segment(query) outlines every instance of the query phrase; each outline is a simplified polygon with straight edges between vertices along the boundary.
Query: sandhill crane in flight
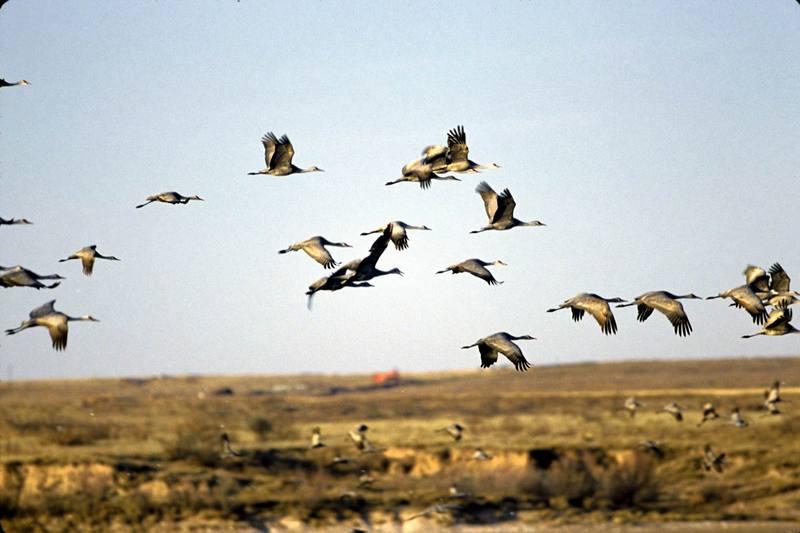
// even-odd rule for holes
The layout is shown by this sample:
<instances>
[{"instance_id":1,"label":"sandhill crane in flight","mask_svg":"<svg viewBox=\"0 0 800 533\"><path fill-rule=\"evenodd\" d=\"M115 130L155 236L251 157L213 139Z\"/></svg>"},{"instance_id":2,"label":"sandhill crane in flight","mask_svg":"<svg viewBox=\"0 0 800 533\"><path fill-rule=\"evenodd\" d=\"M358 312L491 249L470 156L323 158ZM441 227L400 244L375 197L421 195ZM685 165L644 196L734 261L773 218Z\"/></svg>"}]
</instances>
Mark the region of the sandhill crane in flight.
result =
<instances>
[{"instance_id":1,"label":"sandhill crane in flight","mask_svg":"<svg viewBox=\"0 0 800 533\"><path fill-rule=\"evenodd\" d=\"M376 277L393 274L403 275L403 273L399 268L395 268L385 271L376 268L377 262L386 249L391 238L392 226L389 224L383 232L373 243L370 249L370 252L365 258L353 260L343 265L337 270L332 273L331 277L341 276L342 277L348 277L353 282L358 282L369 281Z\"/></svg>"},{"instance_id":2,"label":"sandhill crane in flight","mask_svg":"<svg viewBox=\"0 0 800 533\"><path fill-rule=\"evenodd\" d=\"M18 81L14 82L9 82L4 79L0 79L0 88L2 88L14 86L26 86L31 84L26 80L22 79Z\"/></svg>"},{"instance_id":3,"label":"sandhill crane in flight","mask_svg":"<svg viewBox=\"0 0 800 533\"><path fill-rule=\"evenodd\" d=\"M0 216L0 226L5 225L32 225L33 223L28 220L24 218L18 219L10 218L12 219L5 219Z\"/></svg>"},{"instance_id":4,"label":"sandhill crane in flight","mask_svg":"<svg viewBox=\"0 0 800 533\"><path fill-rule=\"evenodd\" d=\"M744 308L751 316L754 323L759 324L763 324L767 319L767 311L761 299L752 290L750 285L745 284L741 286L722 292L715 296L710 296L706 298L707 300L719 298L731 298L734 306Z\"/></svg>"},{"instance_id":5,"label":"sandhill crane in flight","mask_svg":"<svg viewBox=\"0 0 800 533\"><path fill-rule=\"evenodd\" d=\"M661 443L651 440L647 440L637 444L637 448L642 448L645 452L649 453L659 459L663 459L665 456L665 452L664 447Z\"/></svg>"},{"instance_id":6,"label":"sandhill crane in flight","mask_svg":"<svg viewBox=\"0 0 800 533\"><path fill-rule=\"evenodd\" d=\"M742 273L745 277L746 283L755 293L765 293L769 291L769 277L766 271L760 267L752 265L748 265Z\"/></svg>"},{"instance_id":7,"label":"sandhill crane in flight","mask_svg":"<svg viewBox=\"0 0 800 533\"><path fill-rule=\"evenodd\" d=\"M481 448L476 448L474 452L471 457L472 460L479 461L486 461L492 459L492 455L488 453Z\"/></svg>"},{"instance_id":8,"label":"sandhill crane in flight","mask_svg":"<svg viewBox=\"0 0 800 533\"><path fill-rule=\"evenodd\" d=\"M628 412L630 419L634 417L638 408L642 407L646 405L638 401L635 397L631 396L626 399L623 405Z\"/></svg>"},{"instance_id":9,"label":"sandhill crane in flight","mask_svg":"<svg viewBox=\"0 0 800 533\"><path fill-rule=\"evenodd\" d=\"M469 149L466 140L466 135L463 126L459 125L448 132L447 139L447 146L434 145L426 147L423 151L423 161L431 164L435 172L477 172L480 170L490 168L501 168L499 164L493 163L486 165L482 165L468 159Z\"/></svg>"},{"instance_id":10,"label":"sandhill crane in flight","mask_svg":"<svg viewBox=\"0 0 800 533\"><path fill-rule=\"evenodd\" d=\"M758 332L748 335L743 335L742 338L752 338L760 335L775 336L780 336L788 334L799 334L800 330L791 325L792 315L792 309L785 304L772 308L769 314L766 322Z\"/></svg>"},{"instance_id":11,"label":"sandhill crane in flight","mask_svg":"<svg viewBox=\"0 0 800 533\"><path fill-rule=\"evenodd\" d=\"M720 474L723 470L724 464L725 453L715 454L710 445L706 444L704 447L704 451L702 461L703 468L707 471L714 471Z\"/></svg>"},{"instance_id":12,"label":"sandhill crane in flight","mask_svg":"<svg viewBox=\"0 0 800 533\"><path fill-rule=\"evenodd\" d=\"M310 448L313 449L324 447L326 446L321 439L321 429L318 427L314 427L312 431L311 441Z\"/></svg>"},{"instance_id":13,"label":"sandhill crane in flight","mask_svg":"<svg viewBox=\"0 0 800 533\"><path fill-rule=\"evenodd\" d=\"M702 417L701 421L697 424L697 428L698 427L702 426L705 422L719 418L720 416L717 412L713 404L708 402L703 405L702 412Z\"/></svg>"},{"instance_id":14,"label":"sandhill crane in flight","mask_svg":"<svg viewBox=\"0 0 800 533\"><path fill-rule=\"evenodd\" d=\"M48 329L52 342L53 348L58 351L66 349L68 334L68 323L74 321L87 321L100 322L90 315L85 315L78 317L72 317L54 309L55 300L51 300L30 312L28 320L23 321L19 327L4 331L8 335L13 335L25 329L38 326L44 327Z\"/></svg>"},{"instance_id":15,"label":"sandhill crane in flight","mask_svg":"<svg viewBox=\"0 0 800 533\"><path fill-rule=\"evenodd\" d=\"M507 264L500 260L496 260L492 262L487 262L476 258L472 258L450 266L443 270L437 271L436 274L440 274L450 272L453 274L464 273L468 273L483 280L491 286L504 283L495 279L493 275L486 267L492 265L507 266Z\"/></svg>"},{"instance_id":16,"label":"sandhill crane in flight","mask_svg":"<svg viewBox=\"0 0 800 533\"><path fill-rule=\"evenodd\" d=\"M452 437L456 441L461 440L465 428L461 424L456 422L445 427L435 430L437 432L442 432L446 433Z\"/></svg>"},{"instance_id":17,"label":"sandhill crane in flight","mask_svg":"<svg viewBox=\"0 0 800 533\"><path fill-rule=\"evenodd\" d=\"M136 208L141 208L153 202L161 202L175 205L182 204L188 204L190 200L203 201L205 200L197 195L191 196L184 196L174 191L168 191L149 196L146 198L146 202L136 206Z\"/></svg>"},{"instance_id":18,"label":"sandhill crane in flight","mask_svg":"<svg viewBox=\"0 0 800 533\"><path fill-rule=\"evenodd\" d=\"M277 253L284 254L289 252L302 250L309 256L324 267L326 269L331 269L338 265L325 247L326 246L342 247L351 248L352 246L343 242L332 242L321 236L313 236L305 240L293 244Z\"/></svg>"},{"instance_id":19,"label":"sandhill crane in flight","mask_svg":"<svg viewBox=\"0 0 800 533\"><path fill-rule=\"evenodd\" d=\"M731 422L735 427L739 428L743 428L748 426L749 424L742 416L738 407L734 407L731 413Z\"/></svg>"},{"instance_id":20,"label":"sandhill crane in flight","mask_svg":"<svg viewBox=\"0 0 800 533\"><path fill-rule=\"evenodd\" d=\"M103 259L108 260L119 261L121 260L113 256L105 256L96 251L97 245L91 245L82 248L71 255L64 259L60 259L59 262L63 262L75 259L80 259L82 264L82 270L84 275L88 276L92 275L94 263L95 259Z\"/></svg>"},{"instance_id":21,"label":"sandhill crane in flight","mask_svg":"<svg viewBox=\"0 0 800 533\"><path fill-rule=\"evenodd\" d=\"M408 243L407 230L411 229L418 230L431 230L430 228L424 225L420 226L411 225L401 221L392 221L374 230L366 232L362 232L360 235L364 236L376 233L382 233L386 231L387 227L391 227L391 231L390 238L397 250L403 250L408 248Z\"/></svg>"},{"instance_id":22,"label":"sandhill crane in flight","mask_svg":"<svg viewBox=\"0 0 800 533\"><path fill-rule=\"evenodd\" d=\"M39 281L43 279L52 279L59 280L66 279L61 276L56 274L48 275L41 275L18 265L13 267L6 267L0 266L0 287L31 287L37 289L53 289L60 285L60 280L48 286Z\"/></svg>"},{"instance_id":23,"label":"sandhill crane in flight","mask_svg":"<svg viewBox=\"0 0 800 533\"><path fill-rule=\"evenodd\" d=\"M248 173L248 175L262 175L283 176L297 173L318 172L323 172L323 169L313 166L303 169L298 167L291 162L295 152L292 144L288 137L284 135L279 139L271 132L269 132L262 137L262 144L264 148L266 165L263 169Z\"/></svg>"},{"instance_id":24,"label":"sandhill crane in flight","mask_svg":"<svg viewBox=\"0 0 800 533\"><path fill-rule=\"evenodd\" d=\"M366 424L361 424L354 429L348 432L349 437L359 451L367 453L378 451L369 440L366 433L369 428Z\"/></svg>"},{"instance_id":25,"label":"sandhill crane in flight","mask_svg":"<svg viewBox=\"0 0 800 533\"><path fill-rule=\"evenodd\" d=\"M791 279L780 264L776 262L769 268L770 280L770 291L764 301L769 305L774 306L778 306L782 304L791 305L800 301L797 297L800 293L790 289Z\"/></svg>"},{"instance_id":26,"label":"sandhill crane in flight","mask_svg":"<svg viewBox=\"0 0 800 533\"><path fill-rule=\"evenodd\" d=\"M663 411L668 413L678 422L682 422L683 418L682 409L674 402L672 402L663 407Z\"/></svg>"},{"instance_id":27,"label":"sandhill crane in flight","mask_svg":"<svg viewBox=\"0 0 800 533\"><path fill-rule=\"evenodd\" d=\"M691 334L692 330L691 324L679 299L702 299L694 294L676 295L666 291L655 291L648 292L636 297L633 302L616 305L619 308L637 305L638 310L637 321L644 322L651 315L654 309L664 314L674 327L675 334L682 336L687 336Z\"/></svg>"},{"instance_id":28,"label":"sandhill crane in flight","mask_svg":"<svg viewBox=\"0 0 800 533\"><path fill-rule=\"evenodd\" d=\"M516 205L514 198L508 189L504 189L502 193L498 195L484 180L478 184L475 190L482 198L488 219L488 224L481 229L469 231L472 233L478 233L489 230L507 230L519 226L546 226L541 222L537 220L528 222L524 222L514 217L514 212Z\"/></svg>"},{"instance_id":29,"label":"sandhill crane in flight","mask_svg":"<svg viewBox=\"0 0 800 533\"><path fill-rule=\"evenodd\" d=\"M601 330L605 334L616 334L617 330L617 323L608 303L623 303L626 301L618 297L612 298L605 298L593 293L581 293L573 297L566 300L556 308L548 309L547 312L554 312L561 309L570 308L572 312L572 317L575 322L580 321L583 317L587 310L595 319L599 325Z\"/></svg>"},{"instance_id":30,"label":"sandhill crane in flight","mask_svg":"<svg viewBox=\"0 0 800 533\"><path fill-rule=\"evenodd\" d=\"M781 414L781 412L777 404L773 402L769 402L765 401L764 406L767 411L768 412L764 415L766 416L773 415L777 415Z\"/></svg>"},{"instance_id":31,"label":"sandhill crane in flight","mask_svg":"<svg viewBox=\"0 0 800 533\"><path fill-rule=\"evenodd\" d=\"M481 357L481 368L487 368L493 365L497 361L499 353L505 355L513 364L517 371L525 371L532 366L526 359L518 345L513 342L515 340L537 340L529 335L515 336L505 332L499 332L480 339L474 343L466 346L462 346L462 349L467 349L478 346Z\"/></svg>"},{"instance_id":32,"label":"sandhill crane in flight","mask_svg":"<svg viewBox=\"0 0 800 533\"><path fill-rule=\"evenodd\" d=\"M431 165L421 160L416 160L404 165L401 171L401 177L385 183L388 186L402 182L414 182L419 183L421 189L429 189L433 180L449 180L462 181L454 176L443 176L436 174L433 170Z\"/></svg>"}]
</instances>

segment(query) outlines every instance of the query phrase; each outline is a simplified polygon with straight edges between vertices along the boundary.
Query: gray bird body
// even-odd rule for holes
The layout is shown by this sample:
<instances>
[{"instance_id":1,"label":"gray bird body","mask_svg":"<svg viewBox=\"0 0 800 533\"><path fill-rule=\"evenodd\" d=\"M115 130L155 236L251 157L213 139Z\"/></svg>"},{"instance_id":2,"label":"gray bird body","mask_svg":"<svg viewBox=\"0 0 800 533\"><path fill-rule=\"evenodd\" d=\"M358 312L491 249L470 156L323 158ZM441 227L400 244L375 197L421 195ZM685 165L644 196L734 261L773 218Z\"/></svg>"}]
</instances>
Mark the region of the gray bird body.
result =
<instances>
[{"instance_id":1,"label":"gray bird body","mask_svg":"<svg viewBox=\"0 0 800 533\"><path fill-rule=\"evenodd\" d=\"M748 426L749 424L742 416L738 407L734 407L731 413L731 422L735 427L739 428L743 428Z\"/></svg>"},{"instance_id":2,"label":"gray bird body","mask_svg":"<svg viewBox=\"0 0 800 533\"><path fill-rule=\"evenodd\" d=\"M675 402L671 402L671 403L664 406L663 411L668 413L678 422L682 422L683 418L682 409Z\"/></svg>"},{"instance_id":3,"label":"gray bird body","mask_svg":"<svg viewBox=\"0 0 800 533\"><path fill-rule=\"evenodd\" d=\"M5 219L0 216L0 226L5 225L32 225L33 223L24 218L18 219L10 218L12 219Z\"/></svg>"},{"instance_id":4,"label":"gray bird body","mask_svg":"<svg viewBox=\"0 0 800 533\"><path fill-rule=\"evenodd\" d=\"M480 229L471 231L470 233L478 233L489 230L506 230L520 226L543 226L546 225L537 220L528 222L524 222L514 217L514 212L516 203L508 188L498 195L485 181L481 181L475 190L482 198L488 220L488 224Z\"/></svg>"},{"instance_id":5,"label":"gray bird body","mask_svg":"<svg viewBox=\"0 0 800 533\"><path fill-rule=\"evenodd\" d=\"M68 323L72 321L91 321L96 322L100 321L90 315L86 315L78 317L72 317L54 309L55 300L51 300L30 312L28 320L23 321L19 327L6 330L6 335L12 335L28 328L40 326L48 329L52 342L53 348L58 351L66 349L68 334Z\"/></svg>"},{"instance_id":6,"label":"gray bird body","mask_svg":"<svg viewBox=\"0 0 800 533\"><path fill-rule=\"evenodd\" d=\"M734 302L734 306L745 309L751 316L754 323L759 324L763 324L767 319L767 311L762 301L752 289L750 285L745 284L741 286L721 292L716 296L707 297L706 299L729 298Z\"/></svg>"},{"instance_id":7,"label":"gray bird body","mask_svg":"<svg viewBox=\"0 0 800 533\"><path fill-rule=\"evenodd\" d=\"M422 154L424 162L430 164L435 172L468 172L475 173L482 169L493 168L501 168L495 162L488 165L484 165L476 163L468 158L469 152L464 127L460 125L450 130L447 135L447 146L435 145L429 146L424 149Z\"/></svg>"},{"instance_id":8,"label":"gray bird body","mask_svg":"<svg viewBox=\"0 0 800 533\"><path fill-rule=\"evenodd\" d=\"M634 397L628 397L625 401L623 405L628 412L630 417L633 418L638 408L644 405L640 402Z\"/></svg>"},{"instance_id":9,"label":"gray bird body","mask_svg":"<svg viewBox=\"0 0 800 533\"><path fill-rule=\"evenodd\" d=\"M334 260L330 253L324 246L346 247L351 248L349 244L342 242L331 242L321 236L314 236L305 240L293 244L277 253L284 254L293 251L304 251L310 257L327 269L331 269L338 265Z\"/></svg>"},{"instance_id":10,"label":"gray bird body","mask_svg":"<svg viewBox=\"0 0 800 533\"><path fill-rule=\"evenodd\" d=\"M750 338L761 335L772 336L780 336L790 334L798 334L800 331L791 324L792 316L792 309L785 305L775 307L771 310L765 323L759 331L753 334L747 335L743 335L742 338Z\"/></svg>"},{"instance_id":11,"label":"gray bird body","mask_svg":"<svg viewBox=\"0 0 800 533\"><path fill-rule=\"evenodd\" d=\"M536 340L531 335L514 336L506 332L499 332L477 340L473 345L463 346L462 349L468 349L476 346L479 347L481 358L481 368L487 368L496 363L499 354L506 356L513 364L517 371L524 371L531 367L531 365L524 356L519 346L512 341L517 340Z\"/></svg>"},{"instance_id":12,"label":"gray bird body","mask_svg":"<svg viewBox=\"0 0 800 533\"><path fill-rule=\"evenodd\" d=\"M391 240L397 250L403 250L408 248L408 241L407 230L411 229L418 230L426 230L430 231L430 228L424 225L420 226L411 225L404 222L395 220L388 223L374 230L366 232L362 232L361 235L364 236L376 233L383 233L387 228L391 228L390 237Z\"/></svg>"},{"instance_id":13,"label":"gray bird body","mask_svg":"<svg viewBox=\"0 0 800 533\"><path fill-rule=\"evenodd\" d=\"M636 305L638 309L637 321L644 322L652 314L653 310L657 310L666 316L673 326L675 333L680 336L687 336L691 334L692 330L691 324L679 299L702 299L694 294L680 295L676 295L666 291L655 291L648 292L636 297L633 302L617 305L618 308Z\"/></svg>"},{"instance_id":14,"label":"gray bird body","mask_svg":"<svg viewBox=\"0 0 800 533\"><path fill-rule=\"evenodd\" d=\"M548 309L547 312L554 312L561 309L570 308L572 312L572 317L575 322L580 321L583 317L585 312L589 312L594 317L604 334L616 334L617 330L617 325L613 313L608 303L623 303L626 301L618 297L612 298L605 298L593 293L581 293L571 298L566 300L556 308Z\"/></svg>"},{"instance_id":15,"label":"gray bird body","mask_svg":"<svg viewBox=\"0 0 800 533\"><path fill-rule=\"evenodd\" d=\"M186 204L193 200L200 201L204 201L202 198L196 195L192 196L184 196L174 191L169 191L156 194L146 197L146 202L136 206L137 209L141 208L154 202L168 203L173 205Z\"/></svg>"},{"instance_id":16,"label":"gray bird body","mask_svg":"<svg viewBox=\"0 0 800 533\"><path fill-rule=\"evenodd\" d=\"M26 80L22 79L18 81L14 82L9 82L4 79L0 79L0 88L3 88L15 86L26 86L31 84Z\"/></svg>"},{"instance_id":17,"label":"gray bird body","mask_svg":"<svg viewBox=\"0 0 800 533\"><path fill-rule=\"evenodd\" d=\"M387 186L402 182L411 182L418 183L421 189L429 189L433 180L450 180L461 181L457 178L452 176L441 176L434 172L432 165L426 163L421 158L404 165L401 171L401 177L385 183L386 187Z\"/></svg>"},{"instance_id":18,"label":"gray bird body","mask_svg":"<svg viewBox=\"0 0 800 533\"><path fill-rule=\"evenodd\" d=\"M703 405L702 412L702 417L701 421L697 424L697 428L698 427L702 426L705 422L719 418L719 415L716 410L713 404L709 402Z\"/></svg>"},{"instance_id":19,"label":"gray bird body","mask_svg":"<svg viewBox=\"0 0 800 533\"><path fill-rule=\"evenodd\" d=\"M472 258L450 266L443 270L435 272L439 274L450 272L453 274L464 273L468 273L483 280L491 286L504 283L495 279L493 275L486 267L493 265L499 265L506 266L506 264L500 260L489 262L476 258Z\"/></svg>"},{"instance_id":20,"label":"gray bird body","mask_svg":"<svg viewBox=\"0 0 800 533\"><path fill-rule=\"evenodd\" d=\"M703 468L707 471L714 471L720 474L723 470L724 464L725 453L715 454L707 443L704 448L702 459Z\"/></svg>"},{"instance_id":21,"label":"gray bird body","mask_svg":"<svg viewBox=\"0 0 800 533\"><path fill-rule=\"evenodd\" d=\"M248 173L248 175L261 175L284 176L297 173L322 172L322 169L314 166L304 169L298 167L292 163L293 157L295 152L292 144L288 137L284 135L279 139L271 132L269 132L262 137L262 143L265 154L265 168L260 170Z\"/></svg>"},{"instance_id":22,"label":"gray bird body","mask_svg":"<svg viewBox=\"0 0 800 533\"><path fill-rule=\"evenodd\" d=\"M66 279L56 274L46 275L41 275L18 265L13 267L6 267L0 266L0 287L29 287L37 289L53 289L60 285L60 280L50 285L43 284L39 280L46 279L52 279L59 280Z\"/></svg>"},{"instance_id":23,"label":"gray bird body","mask_svg":"<svg viewBox=\"0 0 800 533\"><path fill-rule=\"evenodd\" d=\"M119 259L113 256L105 256L96 251L96 245L91 245L82 248L71 255L64 259L60 259L59 262L63 262L76 259L81 260L83 273L87 276L92 276L94 263L96 259L101 259L119 261Z\"/></svg>"}]
</instances>

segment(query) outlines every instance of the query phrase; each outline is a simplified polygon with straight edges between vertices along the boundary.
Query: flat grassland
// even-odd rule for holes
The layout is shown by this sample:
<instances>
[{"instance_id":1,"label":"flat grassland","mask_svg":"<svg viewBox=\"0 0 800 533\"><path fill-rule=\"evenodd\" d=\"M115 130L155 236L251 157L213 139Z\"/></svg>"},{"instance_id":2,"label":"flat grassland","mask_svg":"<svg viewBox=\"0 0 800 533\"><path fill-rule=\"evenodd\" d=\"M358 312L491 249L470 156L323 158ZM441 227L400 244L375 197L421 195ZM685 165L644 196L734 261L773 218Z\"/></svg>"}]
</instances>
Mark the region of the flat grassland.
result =
<instances>
[{"instance_id":1,"label":"flat grassland","mask_svg":"<svg viewBox=\"0 0 800 533\"><path fill-rule=\"evenodd\" d=\"M0 521L8 531L143 530L322 530L427 531L454 526L463 531L625 531L633 525L657 525L664 531L713 531L723 523L732 531L790 531L800 514L800 357L691 361L651 361L535 367L525 374L506 369L402 375L396 387L375 386L370 376L301 376L177 377L0 383ZM780 415L768 415L762 406L764 389L777 377L784 383ZM723 473L704 471L700 457L705 443L726 454ZM363 422L378 452L360 453L350 441L347 432ZM704 402L713 402L722 417L698 427ZM686 410L680 423L659 409L673 400ZM460 442L437 430L455 422L467 428ZM631 394L645 404L633 418L621 406ZM739 407L750 425L737 429L728 419L733 407ZM320 427L325 448L309 449L310 432ZM221 452L220 437L227 432L235 454ZM479 447L490 456L485 461L472 458ZM644 441L656 442L658 451L641 445Z\"/></svg>"}]
</instances>

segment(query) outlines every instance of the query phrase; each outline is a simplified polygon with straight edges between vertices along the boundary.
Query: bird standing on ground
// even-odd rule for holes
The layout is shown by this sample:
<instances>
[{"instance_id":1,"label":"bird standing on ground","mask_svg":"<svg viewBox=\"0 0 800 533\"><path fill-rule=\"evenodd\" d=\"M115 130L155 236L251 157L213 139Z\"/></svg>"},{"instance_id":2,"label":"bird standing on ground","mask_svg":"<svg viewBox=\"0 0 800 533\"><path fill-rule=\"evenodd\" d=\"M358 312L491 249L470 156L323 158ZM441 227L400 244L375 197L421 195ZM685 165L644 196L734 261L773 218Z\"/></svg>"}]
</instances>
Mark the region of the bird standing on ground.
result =
<instances>
[{"instance_id":1,"label":"bird standing on ground","mask_svg":"<svg viewBox=\"0 0 800 533\"><path fill-rule=\"evenodd\" d=\"M280 254L284 254L289 252L302 250L310 257L327 269L333 268L339 264L334 260L330 253L324 246L344 247L351 248L352 246L343 242L331 242L321 236L314 236L302 241L298 242L291 245L285 249L278 252Z\"/></svg>"},{"instance_id":2,"label":"bird standing on ground","mask_svg":"<svg viewBox=\"0 0 800 533\"><path fill-rule=\"evenodd\" d=\"M692 330L691 324L679 299L702 299L694 294L676 295L666 291L655 291L648 292L636 297L633 302L616 305L619 308L637 305L638 311L637 321L644 322L651 315L654 309L664 314L673 326L675 333L680 336L687 336L691 334Z\"/></svg>"},{"instance_id":3,"label":"bird standing on ground","mask_svg":"<svg viewBox=\"0 0 800 533\"><path fill-rule=\"evenodd\" d=\"M462 349L468 349L476 346L479 347L481 358L481 368L487 368L493 365L498 359L498 354L502 354L508 358L513 364L517 371L525 371L532 366L526 359L518 345L513 342L515 340L537 340L529 335L515 336L505 332L499 332L480 339L468 346L462 346Z\"/></svg>"},{"instance_id":4,"label":"bird standing on ground","mask_svg":"<svg viewBox=\"0 0 800 533\"><path fill-rule=\"evenodd\" d=\"M33 223L24 218L18 219L10 218L12 219L4 219L0 216L0 226L5 225L32 225Z\"/></svg>"},{"instance_id":5,"label":"bird standing on ground","mask_svg":"<svg viewBox=\"0 0 800 533\"><path fill-rule=\"evenodd\" d=\"M546 225L537 220L528 222L524 222L514 217L514 212L516 205L515 201L508 188L504 189L502 193L498 195L485 181L481 181L475 190L481 197L484 203L485 210L488 217L488 224L480 229L471 231L470 233L478 233L489 230L507 230L519 226L542 226Z\"/></svg>"},{"instance_id":6,"label":"bird standing on ground","mask_svg":"<svg viewBox=\"0 0 800 533\"><path fill-rule=\"evenodd\" d=\"M327 446L321 441L321 429L318 427L314 427L312 431L311 441L310 448L313 449Z\"/></svg>"},{"instance_id":7,"label":"bird standing on ground","mask_svg":"<svg viewBox=\"0 0 800 533\"><path fill-rule=\"evenodd\" d=\"M166 203L175 205L182 204L188 204L191 200L204 201L204 199L196 195L192 196L184 196L174 191L168 191L146 197L146 202L136 206L137 209L145 206L151 203L156 202Z\"/></svg>"},{"instance_id":8,"label":"bird standing on ground","mask_svg":"<svg viewBox=\"0 0 800 533\"><path fill-rule=\"evenodd\" d=\"M595 319L599 325L601 330L605 334L616 334L617 330L617 326L614 315L610 308L609 303L622 303L626 301L618 297L612 298L605 298L593 293L581 293L573 297L566 300L556 308L548 309L547 312L554 312L561 309L570 308L572 312L572 317L575 322L580 321L587 310Z\"/></svg>"},{"instance_id":9,"label":"bird standing on ground","mask_svg":"<svg viewBox=\"0 0 800 533\"><path fill-rule=\"evenodd\" d=\"M66 349L68 334L68 323L74 321L87 321L100 322L90 315L85 315L78 317L72 317L54 309L54 304L56 300L52 300L30 312L28 320L23 321L19 327L6 330L6 335L12 335L31 327L41 326L48 329L52 342L53 348L58 351Z\"/></svg>"},{"instance_id":10,"label":"bird standing on ground","mask_svg":"<svg viewBox=\"0 0 800 533\"><path fill-rule=\"evenodd\" d=\"M61 276L56 274L48 275L40 275L21 266L18 265L13 267L6 267L0 266L0 287L31 287L38 290L43 288L48 289L57 288L60 284L60 280L50 285L45 285L39 281L43 279L50 279L61 280L66 279Z\"/></svg>"},{"instance_id":11,"label":"bird standing on ground","mask_svg":"<svg viewBox=\"0 0 800 533\"><path fill-rule=\"evenodd\" d=\"M295 152L292 144L288 137L284 135L279 139L271 132L269 132L262 137L262 144L264 148L266 165L263 169L248 173L248 175L262 175L283 176L298 173L317 172L321 172L324 170L315 166L304 169L295 166L292 161Z\"/></svg>"},{"instance_id":12,"label":"bird standing on ground","mask_svg":"<svg viewBox=\"0 0 800 533\"><path fill-rule=\"evenodd\" d=\"M408 248L408 243L407 230L411 229L418 230L431 230L430 228L424 225L420 226L411 225L401 221L392 221L374 230L366 232L363 232L359 235L364 236L376 233L383 233L389 226L391 229L390 238L397 250L403 250Z\"/></svg>"},{"instance_id":13,"label":"bird standing on ground","mask_svg":"<svg viewBox=\"0 0 800 533\"><path fill-rule=\"evenodd\" d=\"M82 264L82 270L84 275L88 276L92 275L94 263L95 259L103 259L107 260L120 261L119 259L113 256L105 256L96 251L97 245L91 245L82 248L71 255L64 259L60 259L59 262L63 262L75 259L80 259Z\"/></svg>"},{"instance_id":14,"label":"bird standing on ground","mask_svg":"<svg viewBox=\"0 0 800 533\"><path fill-rule=\"evenodd\" d=\"M502 284L502 281L497 281L492 274L486 267L492 265L507 266L507 264L500 260L488 262L476 258L472 258L450 266L443 270L435 272L439 274L450 272L453 274L464 273L468 273L485 281L490 285Z\"/></svg>"}]
</instances>

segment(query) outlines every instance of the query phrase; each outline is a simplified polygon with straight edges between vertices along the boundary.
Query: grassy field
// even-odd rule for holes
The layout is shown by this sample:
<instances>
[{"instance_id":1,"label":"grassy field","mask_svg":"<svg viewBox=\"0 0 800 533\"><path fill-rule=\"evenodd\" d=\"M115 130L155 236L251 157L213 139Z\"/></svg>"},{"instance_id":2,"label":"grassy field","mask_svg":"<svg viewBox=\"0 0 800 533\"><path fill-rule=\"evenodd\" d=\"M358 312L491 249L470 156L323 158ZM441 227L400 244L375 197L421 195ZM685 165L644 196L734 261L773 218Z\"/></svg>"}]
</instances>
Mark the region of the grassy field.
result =
<instances>
[{"instance_id":1,"label":"grassy field","mask_svg":"<svg viewBox=\"0 0 800 533\"><path fill-rule=\"evenodd\" d=\"M629 525L660 524L664 531L714 531L713 524L747 522L740 531L789 531L800 518L800 357L700 361L634 362L537 367L525 374L506 369L428 374L405 374L396 388L374 388L369 376L324 376L160 377L140 379L23 382L0 383L0 521L8 531L143 530L326 530L424 531L456 525L465 531L554 531L569 530L624 531ZM761 408L763 390L777 377L784 381L782 414L770 416ZM705 472L699 463L704 444L727 454L723 473ZM379 452L359 453L346 436L359 423L369 424L368 434ZM723 418L697 427L703 402L713 401ZM623 400L633 394L647 405L632 419L622 409ZM437 430L455 421L467 427L463 439L457 442ZM673 400L686 410L686 418L680 424L659 409ZM727 421L731 408L739 406L750 425L739 430ZM310 431L319 425L326 448L308 449ZM220 453L220 434L227 432L237 456ZM639 446L648 439L661 444L663 458ZM477 447L492 457L483 461L472 459ZM447 496L452 485L463 493L459 499ZM349 458L348 463L332 464L336 456Z\"/></svg>"}]
</instances>

